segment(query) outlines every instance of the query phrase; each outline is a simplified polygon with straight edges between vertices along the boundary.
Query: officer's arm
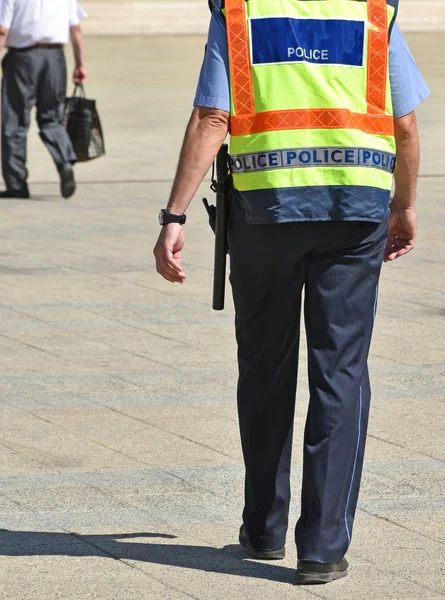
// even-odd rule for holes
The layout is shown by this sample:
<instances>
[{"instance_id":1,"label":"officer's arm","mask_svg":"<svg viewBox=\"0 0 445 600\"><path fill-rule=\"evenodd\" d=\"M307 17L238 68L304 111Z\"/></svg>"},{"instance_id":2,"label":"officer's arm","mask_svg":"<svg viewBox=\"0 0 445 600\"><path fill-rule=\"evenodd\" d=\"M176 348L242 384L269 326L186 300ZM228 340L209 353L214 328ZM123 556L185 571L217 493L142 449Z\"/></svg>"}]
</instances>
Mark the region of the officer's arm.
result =
<instances>
[{"instance_id":1,"label":"officer's arm","mask_svg":"<svg viewBox=\"0 0 445 600\"><path fill-rule=\"evenodd\" d=\"M228 133L229 113L221 110L202 107L196 107L193 111L186 132L181 152L177 171L167 209L174 214L183 214L193 198L198 188L209 169L220 147Z\"/></svg>"},{"instance_id":2,"label":"officer's arm","mask_svg":"<svg viewBox=\"0 0 445 600\"><path fill-rule=\"evenodd\" d=\"M418 174L419 170L420 152L419 139L415 112L411 113L403 117L394 120L397 158L397 166L395 172L395 180L396 184L395 201L400 208L409 209L414 209L415 205Z\"/></svg>"},{"instance_id":3,"label":"officer's arm","mask_svg":"<svg viewBox=\"0 0 445 600\"><path fill-rule=\"evenodd\" d=\"M193 112L187 128L181 152L176 175L167 208L173 214L183 214L186 210L217 154L220 147L228 132L229 113L221 110L201 107L196 107ZM181 253L184 243L184 228L175 222L163 226L154 250L157 270L164 278L173 283L183 283L185 276L181 264Z\"/></svg>"},{"instance_id":4,"label":"officer's arm","mask_svg":"<svg viewBox=\"0 0 445 600\"><path fill-rule=\"evenodd\" d=\"M391 204L391 210L388 241L385 253L385 262L391 261L408 253L414 248L416 236L416 218L415 207L420 157L419 139L415 113L411 113L403 117L395 119L395 131L397 162L395 177L396 186L394 199Z\"/></svg>"},{"instance_id":5,"label":"officer's arm","mask_svg":"<svg viewBox=\"0 0 445 600\"><path fill-rule=\"evenodd\" d=\"M8 36L9 30L8 28L1 26L0 27L0 51L4 48L7 36Z\"/></svg>"}]
</instances>

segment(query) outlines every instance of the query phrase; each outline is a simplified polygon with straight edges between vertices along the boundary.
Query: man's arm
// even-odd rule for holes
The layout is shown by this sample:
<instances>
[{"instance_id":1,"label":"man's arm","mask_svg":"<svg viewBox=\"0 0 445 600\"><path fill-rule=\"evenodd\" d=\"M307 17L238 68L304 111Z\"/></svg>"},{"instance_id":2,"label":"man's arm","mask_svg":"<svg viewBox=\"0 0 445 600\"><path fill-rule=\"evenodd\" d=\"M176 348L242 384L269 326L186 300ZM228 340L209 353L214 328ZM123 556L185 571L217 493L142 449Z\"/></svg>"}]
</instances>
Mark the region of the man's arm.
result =
<instances>
[{"instance_id":1,"label":"man's arm","mask_svg":"<svg viewBox=\"0 0 445 600\"><path fill-rule=\"evenodd\" d=\"M419 168L420 154L419 139L415 113L411 113L405 116L394 120L397 160L397 164L395 172L395 194L390 206L391 211L388 242L385 254L385 262L391 261L408 253L414 248L416 233L416 218L415 207L417 191L417 183Z\"/></svg>"},{"instance_id":2,"label":"man's arm","mask_svg":"<svg viewBox=\"0 0 445 600\"><path fill-rule=\"evenodd\" d=\"M83 40L81 29L80 25L75 25L70 27L70 33L71 41L73 48L75 63L75 68L73 76L73 81L75 84L83 82L87 80L87 71L85 65L85 58Z\"/></svg>"},{"instance_id":3,"label":"man's arm","mask_svg":"<svg viewBox=\"0 0 445 600\"><path fill-rule=\"evenodd\" d=\"M9 29L3 26L0 26L0 51L2 51L4 49L6 41L9 31Z\"/></svg>"},{"instance_id":4,"label":"man's arm","mask_svg":"<svg viewBox=\"0 0 445 600\"><path fill-rule=\"evenodd\" d=\"M176 175L167 208L170 212L183 215L215 158L221 145L228 133L229 113L221 110L201 107L196 107L193 111L185 135ZM181 265L181 253L184 243L184 231L181 225L173 223L163 227L154 250L156 261L157 270L164 278L173 283L183 283L185 277Z\"/></svg>"}]
</instances>

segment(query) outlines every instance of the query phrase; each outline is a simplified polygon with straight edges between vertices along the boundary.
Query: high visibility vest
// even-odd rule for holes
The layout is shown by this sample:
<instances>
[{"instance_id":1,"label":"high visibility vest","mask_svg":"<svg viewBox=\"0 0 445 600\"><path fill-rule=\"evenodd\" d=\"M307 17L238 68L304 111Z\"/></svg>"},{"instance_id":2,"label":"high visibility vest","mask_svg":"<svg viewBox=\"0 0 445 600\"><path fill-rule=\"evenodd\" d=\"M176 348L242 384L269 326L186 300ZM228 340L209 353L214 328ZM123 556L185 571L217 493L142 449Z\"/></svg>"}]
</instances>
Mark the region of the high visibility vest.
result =
<instances>
[{"instance_id":1,"label":"high visibility vest","mask_svg":"<svg viewBox=\"0 0 445 600\"><path fill-rule=\"evenodd\" d=\"M396 159L395 154L394 125L388 67L389 35L397 13L398 0L225 0L231 85L230 150L234 187L241 192L287 188L330 186L359 186L386 192L389 199Z\"/></svg>"}]
</instances>

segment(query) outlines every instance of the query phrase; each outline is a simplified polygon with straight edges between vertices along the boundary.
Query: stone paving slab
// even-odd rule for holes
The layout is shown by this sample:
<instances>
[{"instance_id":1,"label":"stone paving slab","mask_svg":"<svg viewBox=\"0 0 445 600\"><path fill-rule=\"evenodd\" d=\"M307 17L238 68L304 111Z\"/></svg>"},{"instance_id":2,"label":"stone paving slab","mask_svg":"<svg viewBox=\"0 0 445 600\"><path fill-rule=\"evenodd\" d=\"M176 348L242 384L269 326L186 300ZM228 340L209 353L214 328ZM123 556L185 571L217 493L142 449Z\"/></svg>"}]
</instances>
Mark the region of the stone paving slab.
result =
<instances>
[{"instance_id":1,"label":"stone paving slab","mask_svg":"<svg viewBox=\"0 0 445 600\"><path fill-rule=\"evenodd\" d=\"M287 560L277 565L247 560L236 543L242 505L243 472L235 407L236 370L232 307L228 291L226 312L218 314L210 310L212 283L212 236L198 198L190 208L184 261L188 278L185 286L170 286L155 273L151 250L158 233L157 214L167 200L182 135L191 107L205 41L203 37L171 38L87 38L90 76L87 92L97 99L105 129L108 157L77 168L79 192L70 203L59 199L56 173L33 128L29 140L32 201L2 201L2 240L0 252L0 530L0 561L0 597L9 600L97 599L203 600L280 598L350 600L437 600L444 597L445 517L445 445L444 441L445 325L445 214L442 208L443 182L442 144L445 127L442 105L444 42L440 34L414 35L407 38L434 94L418 111L423 148L419 202L420 233L417 251L384 269L370 368L374 383L374 396L363 484L351 553L351 577L322 589L295 589L292 585L296 556L289 531ZM306 373L303 365L297 397L291 517L296 522L301 471L301 445L308 394ZM207 181L198 194L209 194ZM429 569L418 569L419 560Z\"/></svg>"}]
</instances>

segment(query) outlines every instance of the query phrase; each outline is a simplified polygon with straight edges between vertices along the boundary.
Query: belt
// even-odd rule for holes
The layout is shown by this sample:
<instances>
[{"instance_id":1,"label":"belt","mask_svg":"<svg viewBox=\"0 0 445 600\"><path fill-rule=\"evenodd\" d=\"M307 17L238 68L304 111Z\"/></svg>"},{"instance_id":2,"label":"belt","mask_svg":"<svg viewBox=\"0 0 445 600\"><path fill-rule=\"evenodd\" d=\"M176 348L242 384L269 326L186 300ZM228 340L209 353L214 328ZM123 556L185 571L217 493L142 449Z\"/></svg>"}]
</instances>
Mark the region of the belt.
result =
<instances>
[{"instance_id":1,"label":"belt","mask_svg":"<svg viewBox=\"0 0 445 600\"><path fill-rule=\"evenodd\" d=\"M64 46L64 44L58 43L39 43L32 47L39 48L63 48Z\"/></svg>"},{"instance_id":2,"label":"belt","mask_svg":"<svg viewBox=\"0 0 445 600\"><path fill-rule=\"evenodd\" d=\"M19 48L17 47L9 47L9 50L18 51L26 51L38 48L63 49L64 45L65 44L57 43L39 43L34 45L26 47Z\"/></svg>"}]
</instances>

